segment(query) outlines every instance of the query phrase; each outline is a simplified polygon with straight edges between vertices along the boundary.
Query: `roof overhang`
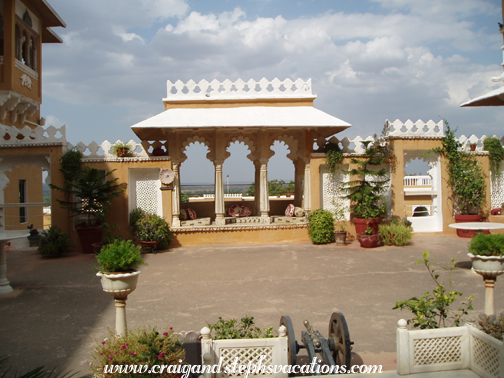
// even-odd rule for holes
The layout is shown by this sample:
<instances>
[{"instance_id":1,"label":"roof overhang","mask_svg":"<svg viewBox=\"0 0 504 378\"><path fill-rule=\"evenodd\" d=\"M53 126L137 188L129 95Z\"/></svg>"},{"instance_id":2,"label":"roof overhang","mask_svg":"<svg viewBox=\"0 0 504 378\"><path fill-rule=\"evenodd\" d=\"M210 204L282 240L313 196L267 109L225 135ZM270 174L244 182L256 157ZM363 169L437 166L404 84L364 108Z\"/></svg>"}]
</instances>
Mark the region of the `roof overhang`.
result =
<instances>
[{"instance_id":1,"label":"roof overhang","mask_svg":"<svg viewBox=\"0 0 504 378\"><path fill-rule=\"evenodd\" d=\"M220 108L182 108L170 109L150 118L131 126L134 133L142 140L162 140L167 138L170 133L179 131L199 129L208 130L227 128L237 128L245 130L252 130L265 128L272 129L284 128L289 129L309 129L314 130L322 136L328 137L349 128L350 124L315 108L308 106L281 107L267 106L252 106L248 107Z\"/></svg>"},{"instance_id":2,"label":"roof overhang","mask_svg":"<svg viewBox=\"0 0 504 378\"><path fill-rule=\"evenodd\" d=\"M468 101L460 105L461 107L480 106L504 106L504 86L501 87L486 94L478 97L474 99Z\"/></svg>"}]
</instances>

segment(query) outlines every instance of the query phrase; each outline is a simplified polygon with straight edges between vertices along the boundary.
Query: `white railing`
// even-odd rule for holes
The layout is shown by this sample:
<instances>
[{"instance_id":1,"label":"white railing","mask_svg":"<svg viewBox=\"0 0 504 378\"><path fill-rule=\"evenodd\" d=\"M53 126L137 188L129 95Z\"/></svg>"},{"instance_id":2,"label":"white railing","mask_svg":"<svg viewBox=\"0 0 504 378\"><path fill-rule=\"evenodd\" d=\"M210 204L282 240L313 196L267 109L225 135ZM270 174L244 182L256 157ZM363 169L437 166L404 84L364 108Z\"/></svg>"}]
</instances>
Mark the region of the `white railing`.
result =
<instances>
[{"instance_id":1,"label":"white railing","mask_svg":"<svg viewBox=\"0 0 504 378\"><path fill-rule=\"evenodd\" d=\"M233 193L229 194L224 194L224 198L242 198L243 194L239 193ZM203 198L215 198L215 194L203 194ZM196 196L195 198L197 198Z\"/></svg>"},{"instance_id":2,"label":"white railing","mask_svg":"<svg viewBox=\"0 0 504 378\"><path fill-rule=\"evenodd\" d=\"M431 177L426 175L421 175L423 176L405 176L403 179L403 183L405 187L424 186L432 186L432 179Z\"/></svg>"},{"instance_id":3,"label":"white railing","mask_svg":"<svg viewBox=\"0 0 504 378\"><path fill-rule=\"evenodd\" d=\"M189 80L186 84L178 79L174 84L169 79L167 82L167 97L163 100L167 101L188 100L206 100L225 99L248 98L313 98L311 79L306 80L298 79L294 81L287 79L282 81L277 78L270 81L264 78L258 81L252 80L246 81L239 79L234 82L227 79L222 82L215 80L209 82L203 79L197 83L193 80Z\"/></svg>"}]
</instances>

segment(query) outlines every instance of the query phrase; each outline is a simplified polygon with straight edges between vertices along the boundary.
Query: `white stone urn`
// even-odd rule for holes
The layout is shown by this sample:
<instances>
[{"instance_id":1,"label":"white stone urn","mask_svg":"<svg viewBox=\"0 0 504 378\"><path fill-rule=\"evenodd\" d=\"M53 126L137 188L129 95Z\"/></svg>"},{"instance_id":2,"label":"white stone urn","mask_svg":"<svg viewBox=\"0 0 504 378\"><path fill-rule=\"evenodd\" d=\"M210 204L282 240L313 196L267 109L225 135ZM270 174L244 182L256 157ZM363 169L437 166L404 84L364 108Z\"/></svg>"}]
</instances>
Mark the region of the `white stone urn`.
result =
<instances>
[{"instance_id":1,"label":"white stone urn","mask_svg":"<svg viewBox=\"0 0 504 378\"><path fill-rule=\"evenodd\" d=\"M473 255L472 253L468 253L468 255L471 259L472 263L472 270L477 273L483 276L484 279L494 279L498 276L504 273L504 256L487 256Z\"/></svg>"},{"instance_id":2,"label":"white stone urn","mask_svg":"<svg viewBox=\"0 0 504 378\"><path fill-rule=\"evenodd\" d=\"M126 335L127 331L126 316L126 304L127 296L137 288L138 277L141 272L140 270L134 270L133 272L125 273L116 273L98 272L97 276L101 278L102 287L104 291L114 297L116 309L116 333L119 335Z\"/></svg>"},{"instance_id":3,"label":"white stone urn","mask_svg":"<svg viewBox=\"0 0 504 378\"><path fill-rule=\"evenodd\" d=\"M498 276L504 273L504 256L489 256L473 255L472 253L468 253L468 255L471 259L472 263L472 270L483 277L485 284L485 314L490 315L495 315L494 296L494 286Z\"/></svg>"}]
</instances>

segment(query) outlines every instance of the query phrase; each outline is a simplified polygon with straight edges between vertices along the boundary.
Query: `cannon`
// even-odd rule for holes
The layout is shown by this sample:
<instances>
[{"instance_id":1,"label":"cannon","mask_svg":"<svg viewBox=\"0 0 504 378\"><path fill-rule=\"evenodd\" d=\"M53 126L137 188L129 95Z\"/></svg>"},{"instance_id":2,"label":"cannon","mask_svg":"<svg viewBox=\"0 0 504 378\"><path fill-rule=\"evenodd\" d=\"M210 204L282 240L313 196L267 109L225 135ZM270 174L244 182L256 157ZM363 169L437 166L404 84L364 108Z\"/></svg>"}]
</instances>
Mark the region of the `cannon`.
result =
<instances>
[{"instance_id":1,"label":"cannon","mask_svg":"<svg viewBox=\"0 0 504 378\"><path fill-rule=\"evenodd\" d=\"M307 320L303 321L306 331L301 332L302 345L295 340L294 330L290 316L282 316L280 320L280 325L286 326L288 341L288 362L291 366L296 365L297 355L300 349L306 349L311 362L315 360L317 365L321 360L325 364L332 366L336 365L339 366L345 365L347 367L351 367L351 352L353 343L350 339L348 327L345 318L341 312L334 312L331 316L329 323L329 334L327 340L322 336L319 331L314 330Z\"/></svg>"}]
</instances>

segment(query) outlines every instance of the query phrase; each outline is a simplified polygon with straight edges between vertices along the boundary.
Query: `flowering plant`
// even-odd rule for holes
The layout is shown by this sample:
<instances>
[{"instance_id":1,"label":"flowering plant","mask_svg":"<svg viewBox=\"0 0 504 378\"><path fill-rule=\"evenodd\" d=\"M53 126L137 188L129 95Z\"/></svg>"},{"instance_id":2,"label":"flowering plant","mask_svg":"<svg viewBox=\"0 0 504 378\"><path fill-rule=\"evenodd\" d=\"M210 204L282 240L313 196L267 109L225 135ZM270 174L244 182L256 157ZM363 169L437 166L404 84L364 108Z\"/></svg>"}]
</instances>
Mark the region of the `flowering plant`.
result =
<instances>
[{"instance_id":1,"label":"flowering plant","mask_svg":"<svg viewBox=\"0 0 504 378\"><path fill-rule=\"evenodd\" d=\"M161 333L154 328L149 328L142 327L128 332L126 336L121 336L110 330L109 331L110 336L103 341L97 342L97 346L92 353L92 361L90 365L96 376L103 376L107 368L106 373L107 377L124 377L133 376L137 377L147 373L150 368L155 365L182 365L184 362L185 352L177 338L173 332L173 328L168 329ZM181 375L167 370L155 375L160 377L175 378ZM123 371L119 371L116 366L122 366ZM110 365L115 365L113 369ZM138 370L132 370L136 367ZM139 370L143 368L146 370Z\"/></svg>"}]
</instances>

